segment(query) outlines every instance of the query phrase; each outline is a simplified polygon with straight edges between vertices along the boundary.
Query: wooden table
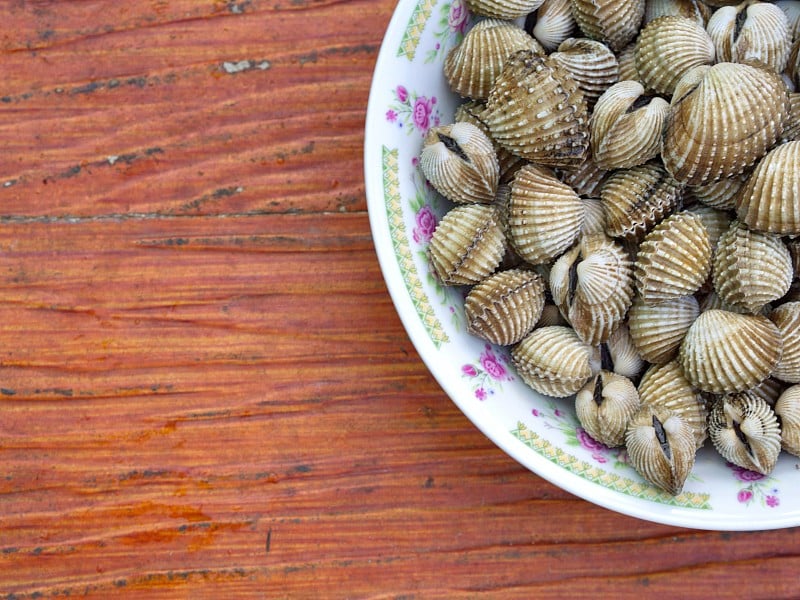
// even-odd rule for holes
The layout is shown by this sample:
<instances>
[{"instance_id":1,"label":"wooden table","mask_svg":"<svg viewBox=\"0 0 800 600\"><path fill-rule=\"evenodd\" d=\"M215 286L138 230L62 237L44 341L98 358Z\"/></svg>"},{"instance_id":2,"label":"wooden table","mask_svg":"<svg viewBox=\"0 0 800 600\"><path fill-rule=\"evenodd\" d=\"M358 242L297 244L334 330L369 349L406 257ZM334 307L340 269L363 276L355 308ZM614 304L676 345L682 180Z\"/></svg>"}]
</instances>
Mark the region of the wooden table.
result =
<instances>
[{"instance_id":1,"label":"wooden table","mask_svg":"<svg viewBox=\"0 0 800 600\"><path fill-rule=\"evenodd\" d=\"M374 63L394 0L291 0L0 1L0 140L0 599L65 597L186 597L497 598L696 596L799 597L800 535L796 529L742 534L685 530L624 517L571 496L525 470L488 441L455 407L430 376L403 330L385 287L371 241L362 174L363 122Z\"/></svg>"}]
</instances>

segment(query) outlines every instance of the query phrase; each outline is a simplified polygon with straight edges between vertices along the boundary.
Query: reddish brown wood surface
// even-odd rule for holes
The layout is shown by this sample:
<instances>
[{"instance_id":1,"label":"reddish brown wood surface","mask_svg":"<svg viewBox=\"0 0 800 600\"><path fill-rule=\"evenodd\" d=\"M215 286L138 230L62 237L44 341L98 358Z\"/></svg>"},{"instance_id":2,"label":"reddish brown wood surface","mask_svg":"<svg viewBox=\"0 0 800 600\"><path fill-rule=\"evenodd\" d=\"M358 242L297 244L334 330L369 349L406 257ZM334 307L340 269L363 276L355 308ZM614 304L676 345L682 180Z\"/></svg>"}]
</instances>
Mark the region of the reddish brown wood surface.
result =
<instances>
[{"instance_id":1,"label":"reddish brown wood surface","mask_svg":"<svg viewBox=\"0 0 800 600\"><path fill-rule=\"evenodd\" d=\"M474 598L738 596L776 598L800 596L800 534L795 530L735 534L684 530L624 517L573 497L523 469L479 433L452 404L423 367L394 312L372 247L362 177L363 120L374 61L394 4L393 0L257 0L49 1L0 1L0 564L0 599L62 597L209 597Z\"/></svg>"}]
</instances>

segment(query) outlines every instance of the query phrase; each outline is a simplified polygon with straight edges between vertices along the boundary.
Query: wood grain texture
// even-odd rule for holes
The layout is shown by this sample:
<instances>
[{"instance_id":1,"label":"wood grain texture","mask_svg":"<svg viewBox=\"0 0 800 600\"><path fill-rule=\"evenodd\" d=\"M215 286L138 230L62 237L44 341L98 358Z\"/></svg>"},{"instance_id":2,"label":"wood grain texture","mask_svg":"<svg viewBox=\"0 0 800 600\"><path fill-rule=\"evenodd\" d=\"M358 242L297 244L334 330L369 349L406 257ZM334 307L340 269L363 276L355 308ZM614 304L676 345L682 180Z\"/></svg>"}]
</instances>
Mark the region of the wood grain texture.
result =
<instances>
[{"instance_id":1,"label":"wood grain texture","mask_svg":"<svg viewBox=\"0 0 800 600\"><path fill-rule=\"evenodd\" d=\"M362 177L363 122L374 61L394 4L391 0L253 0L51 1L0 1L0 144L0 599L88 597L395 598L729 597L787 598L800 596L800 535L796 529L754 533L721 533L679 529L627 518L578 499L521 468L478 432L452 404L427 372L395 314L372 247Z\"/></svg>"}]
</instances>

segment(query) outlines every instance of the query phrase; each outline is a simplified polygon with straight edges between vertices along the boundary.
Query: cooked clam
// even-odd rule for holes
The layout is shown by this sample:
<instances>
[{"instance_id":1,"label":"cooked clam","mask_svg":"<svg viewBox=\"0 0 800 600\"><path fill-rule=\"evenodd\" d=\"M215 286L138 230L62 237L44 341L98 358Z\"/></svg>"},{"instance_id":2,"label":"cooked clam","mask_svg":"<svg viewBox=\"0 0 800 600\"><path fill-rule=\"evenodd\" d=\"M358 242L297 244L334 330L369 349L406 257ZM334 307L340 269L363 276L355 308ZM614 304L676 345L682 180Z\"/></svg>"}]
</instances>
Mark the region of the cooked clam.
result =
<instances>
[{"instance_id":1,"label":"cooked clam","mask_svg":"<svg viewBox=\"0 0 800 600\"><path fill-rule=\"evenodd\" d=\"M474 284L482 280L495 271L505 252L505 239L497 209L491 205L473 204L456 205L446 213L435 229L431 238L429 248L430 259L438 278L446 285Z\"/></svg>"},{"instance_id":2,"label":"cooked clam","mask_svg":"<svg viewBox=\"0 0 800 600\"><path fill-rule=\"evenodd\" d=\"M511 354L513 363L522 380L537 392L554 397L567 397L579 391L591 377L597 362L596 349L584 343L571 328L563 326L548 326L536 328L512 348Z\"/></svg>"},{"instance_id":3,"label":"cooked clam","mask_svg":"<svg viewBox=\"0 0 800 600\"><path fill-rule=\"evenodd\" d=\"M596 375L576 394L575 401L576 415L584 430L594 439L610 447L621 446L624 442L628 424L640 405L638 392L634 384L626 377L610 371L602 370Z\"/></svg>"},{"instance_id":4,"label":"cooked clam","mask_svg":"<svg viewBox=\"0 0 800 600\"><path fill-rule=\"evenodd\" d=\"M434 188L447 198L455 202L470 203L490 203L494 200L499 179L499 166L493 146L489 138L477 127L469 123L461 122L432 128L424 140L420 158L420 166L425 176Z\"/></svg>"},{"instance_id":5,"label":"cooked clam","mask_svg":"<svg viewBox=\"0 0 800 600\"><path fill-rule=\"evenodd\" d=\"M708 434L714 446L722 457L740 467L766 475L772 471L777 461L781 448L781 433L779 424L775 413L764 400L750 393L743 392L723 396L717 399L710 411L708 422Z\"/></svg>"},{"instance_id":6,"label":"cooked clam","mask_svg":"<svg viewBox=\"0 0 800 600\"><path fill-rule=\"evenodd\" d=\"M774 370L780 359L782 351L782 336L777 326L764 316L741 314L718 309L710 309L701 313L689 328L680 347L678 357L687 379L696 387L704 391L719 394L732 393L748 390L767 378Z\"/></svg>"},{"instance_id":7,"label":"cooked clam","mask_svg":"<svg viewBox=\"0 0 800 600\"><path fill-rule=\"evenodd\" d=\"M629 424L626 434L626 444L628 455L633 466L644 479L673 495L679 494L694 464L696 451L696 444L694 434L691 428L683 418L670 411L643 404Z\"/></svg>"},{"instance_id":8,"label":"cooked clam","mask_svg":"<svg viewBox=\"0 0 800 600\"><path fill-rule=\"evenodd\" d=\"M464 306L468 333L499 345L508 345L515 344L531 331L540 317L545 301L545 284L541 276L531 270L512 269L496 272L471 288L465 299Z\"/></svg>"}]
</instances>

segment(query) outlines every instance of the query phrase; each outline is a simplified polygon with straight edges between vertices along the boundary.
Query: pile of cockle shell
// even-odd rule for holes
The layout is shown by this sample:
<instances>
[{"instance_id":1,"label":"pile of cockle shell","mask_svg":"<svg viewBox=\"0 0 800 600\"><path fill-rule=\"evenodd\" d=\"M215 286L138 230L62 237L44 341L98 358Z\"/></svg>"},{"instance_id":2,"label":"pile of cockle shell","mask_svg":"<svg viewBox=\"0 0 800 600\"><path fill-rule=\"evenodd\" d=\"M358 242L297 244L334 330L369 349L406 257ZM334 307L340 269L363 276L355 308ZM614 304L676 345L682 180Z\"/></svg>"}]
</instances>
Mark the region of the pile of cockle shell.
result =
<instances>
[{"instance_id":1,"label":"pile of cockle shell","mask_svg":"<svg viewBox=\"0 0 800 600\"><path fill-rule=\"evenodd\" d=\"M625 445L632 465L647 481L678 495L707 437L726 461L766 475L774 468L781 450L800 456L800 92L800 0L775 3L671 0L466 0L476 22L446 58L443 71L451 90L463 98L452 123L432 128L423 144L419 162L429 184L454 203L440 221L429 245L431 263L443 284L470 286L464 303L469 333L508 348L520 378L541 395L574 399L577 417L588 434L609 447Z\"/></svg>"}]
</instances>

